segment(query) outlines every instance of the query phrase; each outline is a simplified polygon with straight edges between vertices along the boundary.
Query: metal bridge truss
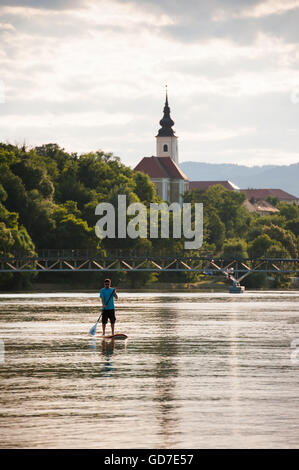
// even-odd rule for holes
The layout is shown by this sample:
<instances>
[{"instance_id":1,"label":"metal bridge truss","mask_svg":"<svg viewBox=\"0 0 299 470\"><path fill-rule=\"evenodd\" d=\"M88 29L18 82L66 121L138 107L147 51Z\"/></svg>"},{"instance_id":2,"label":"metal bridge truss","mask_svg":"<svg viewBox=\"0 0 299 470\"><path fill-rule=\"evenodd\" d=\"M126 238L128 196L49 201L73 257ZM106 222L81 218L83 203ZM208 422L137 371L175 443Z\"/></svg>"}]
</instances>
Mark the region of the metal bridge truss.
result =
<instances>
[{"instance_id":1,"label":"metal bridge truss","mask_svg":"<svg viewBox=\"0 0 299 470\"><path fill-rule=\"evenodd\" d=\"M42 257L28 258L22 257L4 258L0 258L0 272L5 273L40 272L113 272L113 271L124 272L197 272L209 275L221 274L233 281L240 282L251 273L259 273L294 274L299 273L299 259L278 258L248 259L244 260L236 259L226 260L219 258L215 259L212 257L193 257L131 256L103 257L99 256L87 257L74 256L54 257Z\"/></svg>"}]
</instances>

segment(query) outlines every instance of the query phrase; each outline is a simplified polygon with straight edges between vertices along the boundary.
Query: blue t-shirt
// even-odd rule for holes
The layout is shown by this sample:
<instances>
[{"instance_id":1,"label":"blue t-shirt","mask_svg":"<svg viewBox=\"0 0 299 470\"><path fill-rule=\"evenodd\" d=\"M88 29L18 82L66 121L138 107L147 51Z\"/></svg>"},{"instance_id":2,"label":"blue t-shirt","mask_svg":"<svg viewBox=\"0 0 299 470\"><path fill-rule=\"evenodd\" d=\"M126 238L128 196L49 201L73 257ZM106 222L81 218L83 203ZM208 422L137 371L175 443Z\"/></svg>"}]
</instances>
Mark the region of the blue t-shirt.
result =
<instances>
[{"instance_id":1,"label":"blue t-shirt","mask_svg":"<svg viewBox=\"0 0 299 470\"><path fill-rule=\"evenodd\" d=\"M100 290L100 297L104 299L104 305L106 305L106 309L104 310L109 310L114 309L114 294L112 294L113 290L113 288L105 288L105 287ZM110 297L109 303L108 300L109 298ZM103 307L102 307L103 309L105 308ZM108 303L107 305L107 301Z\"/></svg>"}]
</instances>

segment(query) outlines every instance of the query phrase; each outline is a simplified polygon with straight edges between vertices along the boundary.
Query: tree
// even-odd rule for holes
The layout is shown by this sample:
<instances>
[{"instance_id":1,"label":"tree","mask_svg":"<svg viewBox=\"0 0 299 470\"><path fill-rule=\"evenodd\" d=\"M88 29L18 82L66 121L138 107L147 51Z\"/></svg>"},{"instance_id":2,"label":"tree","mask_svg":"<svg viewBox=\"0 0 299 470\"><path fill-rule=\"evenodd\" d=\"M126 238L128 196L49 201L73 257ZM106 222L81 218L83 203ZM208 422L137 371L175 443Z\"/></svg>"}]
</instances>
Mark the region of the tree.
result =
<instances>
[{"instance_id":1,"label":"tree","mask_svg":"<svg viewBox=\"0 0 299 470\"><path fill-rule=\"evenodd\" d=\"M64 149L60 148L58 144L54 143L44 144L45 145L35 147L35 151L37 155L43 158L43 162L44 160L49 168L49 162L53 161L55 162L59 171L62 171L66 163L70 159L76 159L78 154L70 154L66 153ZM52 168L56 168L53 165Z\"/></svg>"},{"instance_id":2,"label":"tree","mask_svg":"<svg viewBox=\"0 0 299 470\"><path fill-rule=\"evenodd\" d=\"M61 221L57 223L55 231L55 247L58 248L79 249L89 247L87 248L95 249L98 243L98 238L97 240L94 234L94 230L88 226L86 222L81 219L77 218L73 214L69 214L63 217Z\"/></svg>"},{"instance_id":3,"label":"tree","mask_svg":"<svg viewBox=\"0 0 299 470\"><path fill-rule=\"evenodd\" d=\"M248 244L248 252L250 257L255 258L259 258L264 256L268 251L273 244L274 243L269 236L265 233L263 233L255 238L253 241Z\"/></svg>"},{"instance_id":4,"label":"tree","mask_svg":"<svg viewBox=\"0 0 299 470\"><path fill-rule=\"evenodd\" d=\"M225 225L221 220L218 214L214 213L213 215L210 215L208 219L204 225L204 227L208 228L209 232L209 236L207 238L208 242L214 244L217 250L221 250L225 237L226 230L225 229Z\"/></svg>"},{"instance_id":5,"label":"tree","mask_svg":"<svg viewBox=\"0 0 299 470\"><path fill-rule=\"evenodd\" d=\"M224 244L223 245L222 257L227 261L235 259L239 259L239 260L248 258L247 248L247 244L245 240L234 238L233 239L225 240Z\"/></svg>"},{"instance_id":6,"label":"tree","mask_svg":"<svg viewBox=\"0 0 299 470\"><path fill-rule=\"evenodd\" d=\"M279 202L281 203L277 204L277 207L280 211L280 215L285 217L287 219L286 220L290 221L299 217L299 206L295 203L289 204L291 203L287 203Z\"/></svg>"},{"instance_id":7,"label":"tree","mask_svg":"<svg viewBox=\"0 0 299 470\"><path fill-rule=\"evenodd\" d=\"M26 189L23 183L21 178L13 173L7 165L0 165L0 182L7 196L5 202L5 206L9 211L16 212L20 214L20 218L22 221L22 217L27 208L28 201Z\"/></svg>"},{"instance_id":8,"label":"tree","mask_svg":"<svg viewBox=\"0 0 299 470\"><path fill-rule=\"evenodd\" d=\"M297 255L296 237L295 236L291 231L287 230L273 224L269 225L271 226L265 226L263 229L263 233L267 234L270 238L277 241L281 243L282 247L286 249L290 256L292 256L296 257Z\"/></svg>"},{"instance_id":9,"label":"tree","mask_svg":"<svg viewBox=\"0 0 299 470\"><path fill-rule=\"evenodd\" d=\"M14 213L8 211L0 201L0 256L4 256L7 258L13 257L13 253L15 252L25 257L31 257L35 255L34 249L34 245L25 227L19 225L18 220L18 214ZM0 273L0 288L4 288L28 286L35 274L30 273ZM6 198L2 186L2 191L0 186L0 192L2 200Z\"/></svg>"},{"instance_id":10,"label":"tree","mask_svg":"<svg viewBox=\"0 0 299 470\"><path fill-rule=\"evenodd\" d=\"M141 172L136 172L133 177L135 182L136 187L135 188L135 193L138 197L141 202L149 204L149 203L157 201L156 200L156 194L155 187L154 183L150 180L149 176Z\"/></svg>"},{"instance_id":11,"label":"tree","mask_svg":"<svg viewBox=\"0 0 299 470\"><path fill-rule=\"evenodd\" d=\"M285 228L289 231L291 231L297 238L299 235L299 217L287 222Z\"/></svg>"},{"instance_id":12,"label":"tree","mask_svg":"<svg viewBox=\"0 0 299 470\"><path fill-rule=\"evenodd\" d=\"M254 216L244 207L245 194L234 191L230 191L226 189L221 185L214 185L205 190L195 190L188 192L184 195L184 202L196 203L203 202L204 220L204 239L205 245L215 245L217 250L221 251L223 243L225 238L241 238L245 237L250 227L254 220Z\"/></svg>"},{"instance_id":13,"label":"tree","mask_svg":"<svg viewBox=\"0 0 299 470\"><path fill-rule=\"evenodd\" d=\"M268 196L266 199L266 201L270 203L272 205L276 207L278 205L279 201L279 199L277 197L273 196Z\"/></svg>"},{"instance_id":14,"label":"tree","mask_svg":"<svg viewBox=\"0 0 299 470\"><path fill-rule=\"evenodd\" d=\"M29 232L37 248L51 248L48 245L50 233L55 230L55 224L52 216L55 205L52 201L42 198L38 190L34 189L27 193L27 200L26 209L22 213L22 221Z\"/></svg>"}]
</instances>

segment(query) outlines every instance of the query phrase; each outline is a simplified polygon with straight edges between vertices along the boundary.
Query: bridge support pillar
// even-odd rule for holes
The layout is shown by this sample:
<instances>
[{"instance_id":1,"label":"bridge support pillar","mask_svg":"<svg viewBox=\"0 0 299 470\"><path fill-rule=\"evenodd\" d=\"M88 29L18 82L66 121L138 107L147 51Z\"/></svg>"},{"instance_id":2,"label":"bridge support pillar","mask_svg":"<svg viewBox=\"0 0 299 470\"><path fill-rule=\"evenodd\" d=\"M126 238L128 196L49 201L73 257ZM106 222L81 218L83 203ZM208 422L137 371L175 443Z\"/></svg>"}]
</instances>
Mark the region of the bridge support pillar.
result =
<instances>
[{"instance_id":1,"label":"bridge support pillar","mask_svg":"<svg viewBox=\"0 0 299 470\"><path fill-rule=\"evenodd\" d=\"M229 292L232 293L243 293L245 290L245 286L241 286L238 281L233 281L233 285L229 288Z\"/></svg>"},{"instance_id":2,"label":"bridge support pillar","mask_svg":"<svg viewBox=\"0 0 299 470\"><path fill-rule=\"evenodd\" d=\"M243 286L232 286L229 288L229 292L232 293L243 293L245 291L245 287Z\"/></svg>"}]
</instances>

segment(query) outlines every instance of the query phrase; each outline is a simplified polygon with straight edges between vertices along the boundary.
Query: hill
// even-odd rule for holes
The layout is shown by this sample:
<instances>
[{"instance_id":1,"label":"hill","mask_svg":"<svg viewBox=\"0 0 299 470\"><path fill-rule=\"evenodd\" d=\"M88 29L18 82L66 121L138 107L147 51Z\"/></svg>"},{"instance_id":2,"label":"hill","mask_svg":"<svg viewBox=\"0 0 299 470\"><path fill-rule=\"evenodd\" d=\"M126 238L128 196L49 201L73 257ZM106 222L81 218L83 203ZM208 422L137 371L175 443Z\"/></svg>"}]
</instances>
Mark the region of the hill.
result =
<instances>
[{"instance_id":1,"label":"hill","mask_svg":"<svg viewBox=\"0 0 299 470\"><path fill-rule=\"evenodd\" d=\"M288 165L269 165L248 167L244 165L230 164L218 164L188 161L180 163L180 167L191 181L202 180L230 180L242 189L270 188L281 189L299 198L299 163Z\"/></svg>"}]
</instances>

